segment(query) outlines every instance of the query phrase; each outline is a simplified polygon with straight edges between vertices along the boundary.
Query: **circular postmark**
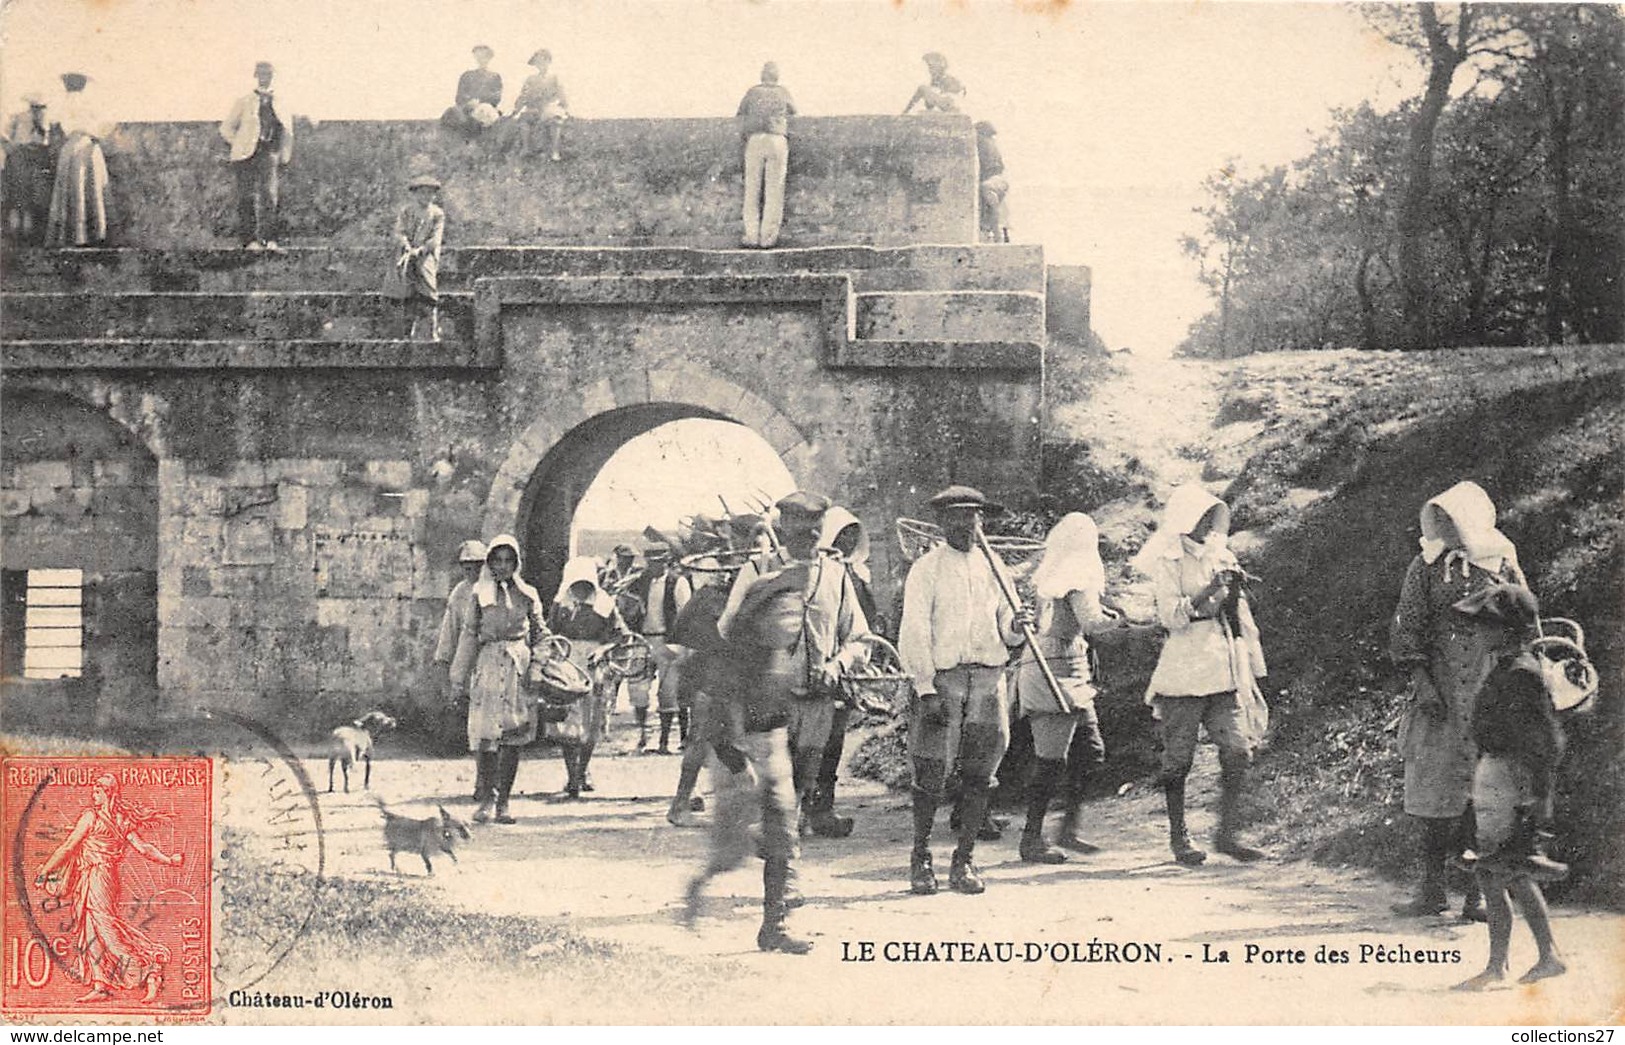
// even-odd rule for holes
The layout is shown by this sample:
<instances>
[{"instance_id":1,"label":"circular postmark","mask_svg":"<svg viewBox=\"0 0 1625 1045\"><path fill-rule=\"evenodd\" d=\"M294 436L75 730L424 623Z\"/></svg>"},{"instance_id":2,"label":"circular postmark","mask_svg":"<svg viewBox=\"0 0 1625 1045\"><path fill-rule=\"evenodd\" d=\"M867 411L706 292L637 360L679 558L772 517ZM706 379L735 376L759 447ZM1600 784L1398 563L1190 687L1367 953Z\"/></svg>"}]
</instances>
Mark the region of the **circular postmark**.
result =
<instances>
[{"instance_id":1,"label":"circular postmark","mask_svg":"<svg viewBox=\"0 0 1625 1045\"><path fill-rule=\"evenodd\" d=\"M3 993L8 1014L46 1013L202 1016L265 978L292 952L319 908L326 854L320 805L304 765L289 745L266 726L245 716L215 710L175 724L197 756L127 755L69 758L7 758L5 769L7 981Z\"/></svg>"}]
</instances>

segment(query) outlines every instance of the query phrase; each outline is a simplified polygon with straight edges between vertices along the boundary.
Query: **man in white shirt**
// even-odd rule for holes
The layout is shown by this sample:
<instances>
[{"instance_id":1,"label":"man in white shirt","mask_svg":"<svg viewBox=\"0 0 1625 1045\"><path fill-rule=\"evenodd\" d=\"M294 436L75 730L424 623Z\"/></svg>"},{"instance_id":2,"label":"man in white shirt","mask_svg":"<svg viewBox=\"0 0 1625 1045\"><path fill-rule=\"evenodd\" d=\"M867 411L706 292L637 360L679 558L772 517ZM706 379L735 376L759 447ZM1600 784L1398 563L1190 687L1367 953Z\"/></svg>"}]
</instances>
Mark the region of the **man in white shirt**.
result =
<instances>
[{"instance_id":1,"label":"man in white shirt","mask_svg":"<svg viewBox=\"0 0 1625 1045\"><path fill-rule=\"evenodd\" d=\"M628 696L639 730L638 751L646 751L649 738L648 714L651 688L657 691L660 728L658 754L672 754L669 744L673 721L679 711L678 694L679 673L684 650L665 641L667 632L693 593L687 577L670 569L671 551L666 545L655 545L644 550L645 570L627 588L628 593L636 596L641 606L639 630L650 646L650 655L658 674L658 682L647 678L627 681ZM686 725L680 738L686 740Z\"/></svg>"},{"instance_id":2,"label":"man in white shirt","mask_svg":"<svg viewBox=\"0 0 1625 1045\"><path fill-rule=\"evenodd\" d=\"M986 888L972 861L976 838L986 816L994 776L1010 739L1004 673L1010 648L1022 642L1021 624L1031 622L1029 610L1016 611L1005 599L991 561L976 544L983 513L1003 510L974 488L953 485L930 500L946 540L916 560L906 580L898 646L904 669L914 676L917 694L910 718L908 739L913 768L914 843L910 868L911 892L929 896L938 890L928 841L949 769L957 762L962 781L958 838L948 884L956 892L979 895Z\"/></svg>"},{"instance_id":3,"label":"man in white shirt","mask_svg":"<svg viewBox=\"0 0 1625 1045\"><path fill-rule=\"evenodd\" d=\"M256 89L238 99L220 128L221 135L230 145L229 160L237 178L239 223L248 250L278 249L276 224L280 201L280 169L291 161L293 142L293 124L288 113L278 111L272 87L274 69L271 63L262 61L255 65Z\"/></svg>"}]
</instances>

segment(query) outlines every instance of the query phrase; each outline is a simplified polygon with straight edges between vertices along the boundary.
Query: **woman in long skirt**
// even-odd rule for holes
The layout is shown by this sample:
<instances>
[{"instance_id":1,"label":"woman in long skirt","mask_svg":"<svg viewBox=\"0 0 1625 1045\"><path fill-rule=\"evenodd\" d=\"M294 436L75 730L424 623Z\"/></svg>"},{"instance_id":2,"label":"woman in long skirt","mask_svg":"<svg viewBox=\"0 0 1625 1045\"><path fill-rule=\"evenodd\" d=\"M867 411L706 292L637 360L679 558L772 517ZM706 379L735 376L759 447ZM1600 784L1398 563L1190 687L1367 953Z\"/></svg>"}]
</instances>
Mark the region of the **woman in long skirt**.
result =
<instances>
[{"instance_id":1,"label":"woman in long skirt","mask_svg":"<svg viewBox=\"0 0 1625 1045\"><path fill-rule=\"evenodd\" d=\"M494 802L496 823L514 824L508 805L523 747L536 740L538 716L525 685L527 670L549 635L542 614L543 601L535 589L519 576L520 554L517 539L504 533L489 543L485 564L474 587L475 611L464 620L450 674L454 695L469 698L468 747L479 763L477 779L484 782L474 820L482 823L491 819Z\"/></svg>"},{"instance_id":2,"label":"woman in long skirt","mask_svg":"<svg viewBox=\"0 0 1625 1045\"><path fill-rule=\"evenodd\" d=\"M615 600L598 585L596 562L588 557L576 557L566 564L549 622L552 631L571 641L570 661L593 677L593 689L587 696L573 704L565 722L549 724L548 735L558 741L567 772L566 795L572 799L595 789L587 769L595 747L604 732L608 711L620 678L595 666L593 656L609 646L633 637L616 608Z\"/></svg>"},{"instance_id":3,"label":"woman in long skirt","mask_svg":"<svg viewBox=\"0 0 1625 1045\"><path fill-rule=\"evenodd\" d=\"M1400 750L1405 762L1404 809L1420 822L1423 873L1414 898L1393 908L1402 915L1427 917L1447 909L1446 865L1451 855L1473 844L1470 799L1478 752L1470 731L1474 699L1493 664L1497 632L1453 608L1456 603L1497 583L1525 584L1513 543L1496 528L1496 508L1486 492L1474 482L1461 482L1427 502L1421 510L1421 550L1407 570L1391 630L1391 655L1396 664L1411 669L1411 700L1400 726ZM1485 918L1479 887L1470 881L1461 914L1469 921Z\"/></svg>"},{"instance_id":4,"label":"woman in long skirt","mask_svg":"<svg viewBox=\"0 0 1625 1045\"><path fill-rule=\"evenodd\" d=\"M1027 820L1018 851L1023 862L1062 863L1066 855L1045 842L1042 825L1050 802L1067 775L1067 757L1077 730L1084 730L1084 752L1073 778L1065 781L1067 808L1058 841L1061 847L1089 853L1098 849L1076 835L1084 774L1103 763L1106 755L1094 703L1096 693L1089 663L1087 633L1114 625L1118 620L1101 605L1105 584L1105 570L1098 551L1099 535L1095 522L1086 514L1070 513L1059 521L1046 538L1044 556L1033 576L1036 601L1038 645L1071 708L1062 706L1051 691L1031 649L1024 650L1015 676L1019 713L1028 718L1036 755L1028 788Z\"/></svg>"},{"instance_id":5,"label":"woman in long skirt","mask_svg":"<svg viewBox=\"0 0 1625 1045\"><path fill-rule=\"evenodd\" d=\"M90 246L102 243L107 237L106 193L108 174L101 142L111 131L111 126L98 118L83 94L89 77L70 72L61 77L68 94L58 113L58 121L66 138L58 158L46 232L46 245L53 247Z\"/></svg>"}]
</instances>

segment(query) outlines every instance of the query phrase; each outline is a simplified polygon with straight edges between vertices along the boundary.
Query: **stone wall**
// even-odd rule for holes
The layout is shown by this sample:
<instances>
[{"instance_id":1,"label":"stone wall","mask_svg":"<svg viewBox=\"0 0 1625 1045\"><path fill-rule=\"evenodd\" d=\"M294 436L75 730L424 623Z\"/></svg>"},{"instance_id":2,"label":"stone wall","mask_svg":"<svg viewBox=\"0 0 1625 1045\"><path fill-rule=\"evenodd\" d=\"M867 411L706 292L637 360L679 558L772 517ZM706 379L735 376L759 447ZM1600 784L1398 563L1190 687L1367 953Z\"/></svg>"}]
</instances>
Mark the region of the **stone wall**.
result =
<instances>
[{"instance_id":1,"label":"stone wall","mask_svg":"<svg viewBox=\"0 0 1625 1045\"><path fill-rule=\"evenodd\" d=\"M371 246L386 238L407 177L429 171L443 180L448 243L730 246L739 240L742 167L738 134L732 119L572 120L566 129L562 162L519 156L499 132L470 144L430 121L332 121L296 127L294 161L283 174L285 240ZM976 242L976 163L973 131L966 116L853 117L793 119L783 245L957 243ZM237 243L234 182L215 123L123 124L107 144L116 244L156 248L203 247Z\"/></svg>"},{"instance_id":2,"label":"stone wall","mask_svg":"<svg viewBox=\"0 0 1625 1045\"><path fill-rule=\"evenodd\" d=\"M774 447L798 481L852 507L872 527L881 600L887 605L904 570L890 533L898 515L920 515L925 497L950 481L973 482L1004 498L1028 495L1037 474L1040 374L1031 370L837 369L827 365L828 318L818 302L761 300L678 305L634 301L602 305L508 304L498 314L504 356L499 369L458 371L421 365L376 369L25 373L9 377L4 405L8 438L15 397L52 392L96 406L156 454L156 679L163 709L230 707L309 739L379 703L424 721L440 700L429 661L457 544L467 536L514 532L528 544L530 575L545 583L559 524L533 523L543 506L580 496L579 469L564 461L565 486L553 486L551 465L580 454L594 460L652 425L681 416L720 417L748 425Z\"/></svg>"},{"instance_id":3,"label":"stone wall","mask_svg":"<svg viewBox=\"0 0 1625 1045\"><path fill-rule=\"evenodd\" d=\"M156 707L155 668L157 622L155 618L158 551L158 466L150 453L128 431L101 412L66 396L26 392L6 396L0 439L0 536L7 573L21 583L25 570L75 568L83 571L84 670L81 679L32 680L6 699L5 719L12 726L143 716ZM6 647L5 676L21 675L21 642ZM22 598L22 590L6 592L9 599Z\"/></svg>"}]
</instances>

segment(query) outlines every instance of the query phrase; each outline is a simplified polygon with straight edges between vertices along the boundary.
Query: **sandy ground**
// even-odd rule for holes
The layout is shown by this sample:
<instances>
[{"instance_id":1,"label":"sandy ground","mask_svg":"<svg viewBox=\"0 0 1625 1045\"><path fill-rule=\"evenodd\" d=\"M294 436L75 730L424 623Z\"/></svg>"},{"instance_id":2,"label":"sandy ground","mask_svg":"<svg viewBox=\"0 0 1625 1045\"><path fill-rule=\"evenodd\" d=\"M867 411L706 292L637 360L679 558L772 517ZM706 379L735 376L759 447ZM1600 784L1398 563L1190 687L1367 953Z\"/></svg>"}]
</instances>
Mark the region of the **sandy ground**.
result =
<instances>
[{"instance_id":1,"label":"sandy ground","mask_svg":"<svg viewBox=\"0 0 1625 1045\"><path fill-rule=\"evenodd\" d=\"M395 995L390 1021L985 1023L1353 1023L1538 1024L1618 1020L1625 963L1625 916L1568 908L1556 912L1556 931L1572 967L1565 978L1468 995L1448 990L1483 966L1486 929L1447 918L1403 921L1387 913L1397 888L1366 874L1274 861L1246 867L1216 855L1198 871L1180 868L1168 859L1158 798L1135 792L1088 807L1089 833L1110 850L1053 868L1022 864L1015 856L1015 830L977 850L989 887L982 897L907 895L906 870L910 826L905 797L862 782L846 787L841 802L859 826L850 840L807 839L800 868L808 903L792 924L818 944L810 956L762 955L753 949L760 894L759 863L714 880L696 932L680 926L678 898L705 851L707 831L670 827L664 817L679 759L626 753L630 730L621 724L595 771L597 794L573 803L552 794L564 775L558 760L539 754L520 768L515 826L477 826L457 865L441 864L432 879L405 856L399 878L388 871L376 807L361 793L321 795L330 877L405 881L431 904L486 914L511 914L658 956L673 975L605 1003L575 1005L569 991L536 998L485 983L479 969L400 970L384 955L361 955L338 971L298 946L260 989L305 990L340 973L349 989ZM402 812L430 811L437 800L468 817L473 766L467 760L383 760L374 769L374 789ZM1012 944L1011 962L899 961L905 944ZM1090 942L1158 949L1160 961L1055 962L1052 944L1088 957ZM1206 752L1193 785L1193 829L1205 838L1211 822L1213 758ZM1459 951L1459 961L1422 965L1378 961L1399 950ZM1513 940L1513 976L1534 962L1532 942L1520 924ZM1249 944L1268 951L1303 951L1303 962L1246 960ZM944 886L951 844L942 813L935 848ZM706 986L703 999L683 987L688 963ZM1349 952L1348 964L1316 963L1321 948ZM875 945L874 961L856 961L865 942ZM324 765L311 762L311 776L325 781ZM1229 963L1204 961L1224 950Z\"/></svg>"}]
</instances>

